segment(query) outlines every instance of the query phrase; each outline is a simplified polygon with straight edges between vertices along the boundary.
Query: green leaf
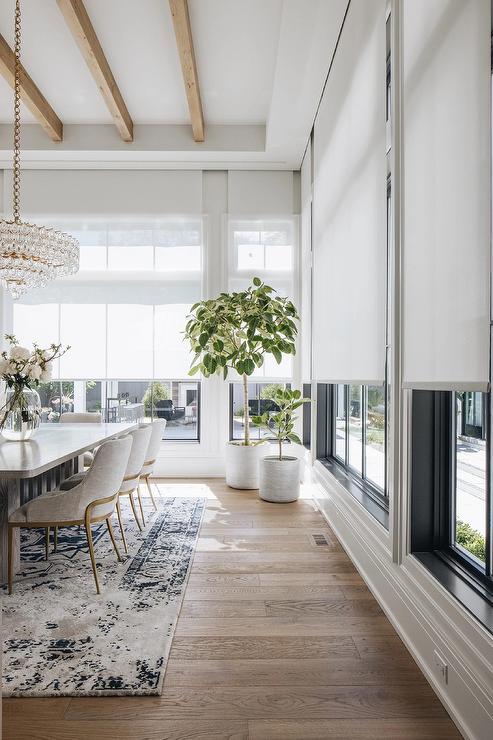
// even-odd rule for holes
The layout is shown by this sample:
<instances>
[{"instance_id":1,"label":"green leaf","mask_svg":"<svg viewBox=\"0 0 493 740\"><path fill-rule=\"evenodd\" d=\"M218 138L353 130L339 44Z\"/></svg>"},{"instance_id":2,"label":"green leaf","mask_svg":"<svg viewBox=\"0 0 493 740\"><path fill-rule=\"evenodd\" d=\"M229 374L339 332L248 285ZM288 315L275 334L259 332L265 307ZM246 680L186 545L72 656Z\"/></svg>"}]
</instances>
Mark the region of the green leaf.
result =
<instances>
[{"instance_id":1,"label":"green leaf","mask_svg":"<svg viewBox=\"0 0 493 740\"><path fill-rule=\"evenodd\" d=\"M297 444L302 444L301 440L298 435L294 434L295 433L291 433L287 435L289 440Z\"/></svg>"},{"instance_id":2,"label":"green leaf","mask_svg":"<svg viewBox=\"0 0 493 740\"><path fill-rule=\"evenodd\" d=\"M275 358L277 363L280 364L282 360L282 354L277 347L272 347L272 353Z\"/></svg>"},{"instance_id":3,"label":"green leaf","mask_svg":"<svg viewBox=\"0 0 493 740\"><path fill-rule=\"evenodd\" d=\"M247 375L251 375L254 372L255 368L255 364L252 359L248 358L244 361L244 371Z\"/></svg>"},{"instance_id":4,"label":"green leaf","mask_svg":"<svg viewBox=\"0 0 493 740\"><path fill-rule=\"evenodd\" d=\"M256 277L254 277L252 283L253 281L254 286L258 287L262 285L262 282L260 278Z\"/></svg>"}]
</instances>

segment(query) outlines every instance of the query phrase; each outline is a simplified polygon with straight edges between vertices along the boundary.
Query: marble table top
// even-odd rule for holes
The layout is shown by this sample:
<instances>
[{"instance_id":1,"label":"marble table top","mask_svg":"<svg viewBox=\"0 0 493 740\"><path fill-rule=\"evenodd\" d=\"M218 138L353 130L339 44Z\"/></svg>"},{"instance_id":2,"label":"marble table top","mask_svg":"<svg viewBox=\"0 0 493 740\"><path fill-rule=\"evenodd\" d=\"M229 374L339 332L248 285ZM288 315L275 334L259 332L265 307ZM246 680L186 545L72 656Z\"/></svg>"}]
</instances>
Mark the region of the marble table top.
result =
<instances>
[{"instance_id":1,"label":"marble table top","mask_svg":"<svg viewBox=\"0 0 493 740\"><path fill-rule=\"evenodd\" d=\"M0 478L30 478L40 474L95 447L105 441L130 430L137 428L139 424L126 422L127 423L114 423L42 424L30 440L20 442L8 441L2 438L0 444Z\"/></svg>"}]
</instances>

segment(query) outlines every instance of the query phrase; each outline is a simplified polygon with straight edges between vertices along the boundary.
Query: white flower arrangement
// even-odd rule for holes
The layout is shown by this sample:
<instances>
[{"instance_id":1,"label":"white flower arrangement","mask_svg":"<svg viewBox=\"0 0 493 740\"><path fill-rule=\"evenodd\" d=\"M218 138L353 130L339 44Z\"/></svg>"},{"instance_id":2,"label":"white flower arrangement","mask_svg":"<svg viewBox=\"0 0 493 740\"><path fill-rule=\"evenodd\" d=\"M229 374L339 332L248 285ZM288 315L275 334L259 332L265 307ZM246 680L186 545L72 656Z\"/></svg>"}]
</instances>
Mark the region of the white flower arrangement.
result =
<instances>
[{"instance_id":1,"label":"white flower arrangement","mask_svg":"<svg viewBox=\"0 0 493 740\"><path fill-rule=\"evenodd\" d=\"M34 343L32 351L19 345L18 341L14 335L5 335L5 339L10 345L10 351L3 351L0 355L0 379L4 381L9 389L13 389L13 393L0 410L0 429L3 427L9 413L22 403L22 394L25 389L30 390L37 387L42 382L50 381L52 377L53 362L64 354L70 347L63 348L61 344L51 344L48 349L41 349Z\"/></svg>"}]
</instances>

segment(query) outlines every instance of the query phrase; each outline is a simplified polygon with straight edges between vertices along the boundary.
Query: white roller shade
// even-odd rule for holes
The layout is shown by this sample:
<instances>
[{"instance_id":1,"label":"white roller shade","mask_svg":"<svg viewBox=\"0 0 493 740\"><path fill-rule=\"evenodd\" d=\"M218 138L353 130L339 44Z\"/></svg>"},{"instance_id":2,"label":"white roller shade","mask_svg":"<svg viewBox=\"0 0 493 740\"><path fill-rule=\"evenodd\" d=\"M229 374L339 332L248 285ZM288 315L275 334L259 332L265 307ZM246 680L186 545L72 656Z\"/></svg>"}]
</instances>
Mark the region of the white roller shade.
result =
<instances>
[{"instance_id":1,"label":"white roller shade","mask_svg":"<svg viewBox=\"0 0 493 740\"><path fill-rule=\"evenodd\" d=\"M202 172L189 170L145 170L24 170L22 180L22 203L24 215L34 217L51 215L72 217L77 216L85 217L89 214L93 217L100 216L106 219L111 216L152 216L161 217L165 214L197 214L202 212ZM5 172L4 183L5 203L9 204L12 185L12 172Z\"/></svg>"},{"instance_id":2,"label":"white roller shade","mask_svg":"<svg viewBox=\"0 0 493 740\"><path fill-rule=\"evenodd\" d=\"M314 379L322 381L380 384L384 381L385 357L386 252L386 133L385 108L386 73L385 0L370 0L350 4L314 128L314 189L313 198L314 220L313 312Z\"/></svg>"},{"instance_id":3,"label":"white roller shade","mask_svg":"<svg viewBox=\"0 0 493 740\"><path fill-rule=\"evenodd\" d=\"M404 141L403 195L404 217L403 272L403 380L406 387L486 390L488 386L489 358L490 201L491 194L490 177L490 0L407 0L403 5L403 110Z\"/></svg>"},{"instance_id":4,"label":"white roller shade","mask_svg":"<svg viewBox=\"0 0 493 740\"><path fill-rule=\"evenodd\" d=\"M289 214L293 213L293 171L235 171L231 170L228 174L228 212L234 216L245 215L245 216Z\"/></svg>"},{"instance_id":5,"label":"white roller shade","mask_svg":"<svg viewBox=\"0 0 493 740\"><path fill-rule=\"evenodd\" d=\"M182 219L173 218L138 222L64 221L61 226L77 236L81 244L81 253L86 257L77 275L49 282L45 287L30 291L14 305L14 331L21 342L28 345L34 341L43 347L55 341L72 347L54 368L54 377L78 380L102 380L176 379L187 376L191 358L189 346L182 338L190 306L201 297L202 271L202 223L199 217Z\"/></svg>"},{"instance_id":6,"label":"white roller shade","mask_svg":"<svg viewBox=\"0 0 493 740\"><path fill-rule=\"evenodd\" d=\"M300 313L301 321L301 356L302 378L306 381L311 378L311 274L312 240L312 173L311 140L310 138L301 167L301 247L300 251L301 259L301 272L302 276Z\"/></svg>"}]
</instances>

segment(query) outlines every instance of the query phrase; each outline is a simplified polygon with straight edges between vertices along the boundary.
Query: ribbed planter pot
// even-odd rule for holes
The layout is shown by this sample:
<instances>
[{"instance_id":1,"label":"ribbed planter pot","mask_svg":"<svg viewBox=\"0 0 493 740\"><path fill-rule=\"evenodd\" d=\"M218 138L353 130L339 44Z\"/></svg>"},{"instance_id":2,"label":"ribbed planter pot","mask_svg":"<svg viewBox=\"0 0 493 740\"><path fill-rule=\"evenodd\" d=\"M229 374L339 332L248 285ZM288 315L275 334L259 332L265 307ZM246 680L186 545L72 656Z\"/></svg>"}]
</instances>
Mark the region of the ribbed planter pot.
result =
<instances>
[{"instance_id":1,"label":"ribbed planter pot","mask_svg":"<svg viewBox=\"0 0 493 740\"><path fill-rule=\"evenodd\" d=\"M300 466L298 457L286 456L281 460L276 456L266 456L260 462L260 476L259 495L261 499L269 502L280 503L286 503L295 501L299 498L300 488Z\"/></svg>"},{"instance_id":2,"label":"ribbed planter pot","mask_svg":"<svg viewBox=\"0 0 493 740\"><path fill-rule=\"evenodd\" d=\"M254 490L259 488L259 461L264 456L268 443L263 443L247 446L230 442L226 446L226 482L230 487L238 489Z\"/></svg>"}]
</instances>

